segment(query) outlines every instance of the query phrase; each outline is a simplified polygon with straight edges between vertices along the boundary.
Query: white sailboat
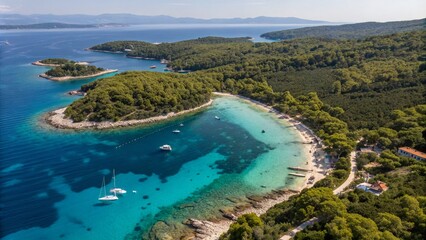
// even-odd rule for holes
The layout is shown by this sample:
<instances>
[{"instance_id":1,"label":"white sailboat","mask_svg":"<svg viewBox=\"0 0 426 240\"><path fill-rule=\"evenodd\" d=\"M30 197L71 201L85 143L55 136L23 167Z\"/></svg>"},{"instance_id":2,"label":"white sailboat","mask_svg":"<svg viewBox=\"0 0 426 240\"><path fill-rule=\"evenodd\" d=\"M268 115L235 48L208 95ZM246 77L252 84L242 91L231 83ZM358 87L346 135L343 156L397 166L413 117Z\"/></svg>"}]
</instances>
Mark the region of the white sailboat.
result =
<instances>
[{"instance_id":1,"label":"white sailboat","mask_svg":"<svg viewBox=\"0 0 426 240\"><path fill-rule=\"evenodd\" d=\"M118 198L114 192L114 195L108 195L106 194L105 177L103 177L103 180L99 195L98 200L105 203L110 203L116 200L118 200ZM103 198L102 195L102 190L103 192Z\"/></svg>"},{"instance_id":2,"label":"white sailboat","mask_svg":"<svg viewBox=\"0 0 426 240\"><path fill-rule=\"evenodd\" d=\"M122 195L126 193L127 193L127 191L121 188L117 188L116 185L115 169L113 169L113 178L114 188L110 189L110 193L114 193L116 195Z\"/></svg>"}]
</instances>

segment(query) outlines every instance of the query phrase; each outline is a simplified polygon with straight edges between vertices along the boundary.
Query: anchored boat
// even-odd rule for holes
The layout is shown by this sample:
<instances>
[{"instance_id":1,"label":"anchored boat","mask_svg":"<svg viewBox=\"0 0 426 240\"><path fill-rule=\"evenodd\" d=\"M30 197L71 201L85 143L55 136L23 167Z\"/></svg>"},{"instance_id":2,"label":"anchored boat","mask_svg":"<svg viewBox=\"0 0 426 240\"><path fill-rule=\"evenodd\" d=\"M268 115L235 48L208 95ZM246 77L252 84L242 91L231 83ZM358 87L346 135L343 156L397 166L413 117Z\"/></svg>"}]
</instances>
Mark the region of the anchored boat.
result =
<instances>
[{"instance_id":1,"label":"anchored boat","mask_svg":"<svg viewBox=\"0 0 426 240\"><path fill-rule=\"evenodd\" d=\"M103 177L103 180L99 195L98 200L104 203L112 203L114 201L118 200L118 198L114 192L114 195L108 195L106 194L105 177ZM103 198L102 195L102 190L103 192Z\"/></svg>"},{"instance_id":2,"label":"anchored boat","mask_svg":"<svg viewBox=\"0 0 426 240\"><path fill-rule=\"evenodd\" d=\"M159 147L161 150L166 151L171 151L172 149L170 145L163 145Z\"/></svg>"},{"instance_id":3,"label":"anchored boat","mask_svg":"<svg viewBox=\"0 0 426 240\"><path fill-rule=\"evenodd\" d=\"M127 193L127 191L121 188L117 188L116 185L115 169L113 169L113 176L114 188L110 189L110 193L114 193L116 195L122 195L126 193Z\"/></svg>"}]
</instances>

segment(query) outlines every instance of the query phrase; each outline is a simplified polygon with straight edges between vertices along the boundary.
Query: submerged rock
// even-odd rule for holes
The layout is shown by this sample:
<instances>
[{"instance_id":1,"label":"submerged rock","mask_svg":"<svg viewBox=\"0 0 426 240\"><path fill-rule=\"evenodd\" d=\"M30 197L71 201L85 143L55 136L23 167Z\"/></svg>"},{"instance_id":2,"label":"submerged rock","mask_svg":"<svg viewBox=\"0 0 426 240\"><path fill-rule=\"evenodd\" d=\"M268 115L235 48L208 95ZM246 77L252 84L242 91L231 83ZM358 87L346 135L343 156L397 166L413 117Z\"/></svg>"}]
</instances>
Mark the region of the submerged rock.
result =
<instances>
[{"instance_id":1,"label":"submerged rock","mask_svg":"<svg viewBox=\"0 0 426 240\"><path fill-rule=\"evenodd\" d=\"M224 213L223 216L224 217L233 221L236 221L237 219L237 218L234 214L230 213Z\"/></svg>"},{"instance_id":2,"label":"submerged rock","mask_svg":"<svg viewBox=\"0 0 426 240\"><path fill-rule=\"evenodd\" d=\"M181 209L189 208L193 208L196 206L193 204L187 203L189 204L184 204L177 206L176 207L176 208Z\"/></svg>"},{"instance_id":3,"label":"submerged rock","mask_svg":"<svg viewBox=\"0 0 426 240\"><path fill-rule=\"evenodd\" d=\"M149 235L148 239L157 240L174 240L178 239L182 240L197 239L195 238L194 237L194 233L193 233L188 229L182 228L178 226L175 224L170 224L164 221L158 221L152 228L149 234Z\"/></svg>"}]
</instances>

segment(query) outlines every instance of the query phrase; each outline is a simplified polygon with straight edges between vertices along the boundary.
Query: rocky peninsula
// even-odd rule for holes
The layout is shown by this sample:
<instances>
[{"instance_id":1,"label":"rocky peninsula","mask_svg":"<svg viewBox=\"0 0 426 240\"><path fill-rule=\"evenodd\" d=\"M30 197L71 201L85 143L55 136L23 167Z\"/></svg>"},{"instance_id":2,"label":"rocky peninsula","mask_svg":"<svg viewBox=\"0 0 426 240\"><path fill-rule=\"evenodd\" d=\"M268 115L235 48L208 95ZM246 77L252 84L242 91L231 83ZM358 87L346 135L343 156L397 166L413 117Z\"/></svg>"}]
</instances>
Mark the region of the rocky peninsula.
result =
<instances>
[{"instance_id":1,"label":"rocky peninsula","mask_svg":"<svg viewBox=\"0 0 426 240\"><path fill-rule=\"evenodd\" d=\"M45 73L39 75L39 77L45 78L49 80L55 81L59 81L76 80L85 79L99 76L115 72L118 72L118 69L106 69L106 70L93 74L88 75L76 76L64 76L60 77L50 76Z\"/></svg>"},{"instance_id":2,"label":"rocky peninsula","mask_svg":"<svg viewBox=\"0 0 426 240\"><path fill-rule=\"evenodd\" d=\"M41 62L44 60L37 60L37 61L30 63L33 65L39 66L54 67L58 67L64 64L50 63L45 63ZM75 62L75 64L82 65L87 66L85 65L89 65L89 62L81 61L83 62Z\"/></svg>"},{"instance_id":3,"label":"rocky peninsula","mask_svg":"<svg viewBox=\"0 0 426 240\"><path fill-rule=\"evenodd\" d=\"M67 108L63 108L50 112L45 118L46 122L53 126L57 128L64 129L109 129L121 127L127 127L148 124L157 122L167 120L171 118L198 111L212 104L213 100L210 101L200 106L191 109L185 110L178 112L172 112L165 115L157 116L144 119L121 121L112 122L114 121L105 121L99 122L89 121L75 122L71 119L66 117L64 113Z\"/></svg>"}]
</instances>

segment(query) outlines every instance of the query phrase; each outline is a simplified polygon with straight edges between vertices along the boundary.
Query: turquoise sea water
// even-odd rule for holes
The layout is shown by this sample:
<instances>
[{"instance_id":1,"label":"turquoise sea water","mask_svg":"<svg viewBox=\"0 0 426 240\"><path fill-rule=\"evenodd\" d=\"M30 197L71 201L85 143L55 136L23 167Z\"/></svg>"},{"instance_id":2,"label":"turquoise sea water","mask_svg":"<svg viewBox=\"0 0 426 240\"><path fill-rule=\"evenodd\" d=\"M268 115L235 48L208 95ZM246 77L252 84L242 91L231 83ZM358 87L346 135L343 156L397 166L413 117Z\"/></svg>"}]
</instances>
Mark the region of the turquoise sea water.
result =
<instances>
[{"instance_id":1,"label":"turquoise sea water","mask_svg":"<svg viewBox=\"0 0 426 240\"><path fill-rule=\"evenodd\" d=\"M52 57L63 57L81 61L88 61L103 68L117 68L121 71L130 70L148 70L152 64L160 65L157 61L135 60L116 54L108 54L84 51L87 47L107 41L118 40L143 40L153 42L175 41L211 35L228 37L249 36L257 38L260 33L284 28L283 26L233 27L195 27L169 28L163 26L159 28L132 27L127 29L120 29L12 32L1 32L0 41L8 41L11 45L1 45L0 60L0 106L1 208L0 214L1 238L8 239L113 239L131 238L149 230L157 221L161 220L176 224L189 217L207 218L218 215L218 208L232 204L225 198L267 193L274 189L297 184L288 178L286 166L303 165L305 157L297 133L280 122L270 113L262 111L239 99L226 97L217 98L212 106L202 112L147 127L102 131L70 131L53 129L40 123L40 119L45 112L67 105L78 98L65 93L95 79L65 82L54 82L36 77L48 68L31 66L32 61ZM106 175L107 184L112 187L111 170L116 169L118 184L129 192L111 205L101 205L97 200L102 179ZM174 151L167 153L159 151L158 145L171 144ZM171 133L176 128L181 130L180 134ZM163 71L161 66L154 71ZM222 120L215 120L216 114Z\"/></svg>"}]
</instances>

